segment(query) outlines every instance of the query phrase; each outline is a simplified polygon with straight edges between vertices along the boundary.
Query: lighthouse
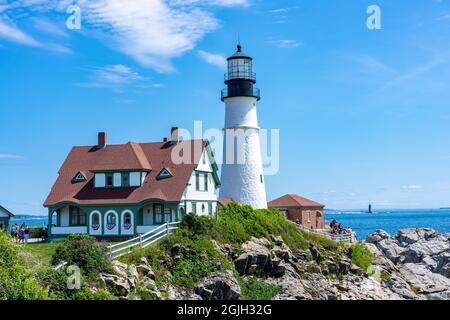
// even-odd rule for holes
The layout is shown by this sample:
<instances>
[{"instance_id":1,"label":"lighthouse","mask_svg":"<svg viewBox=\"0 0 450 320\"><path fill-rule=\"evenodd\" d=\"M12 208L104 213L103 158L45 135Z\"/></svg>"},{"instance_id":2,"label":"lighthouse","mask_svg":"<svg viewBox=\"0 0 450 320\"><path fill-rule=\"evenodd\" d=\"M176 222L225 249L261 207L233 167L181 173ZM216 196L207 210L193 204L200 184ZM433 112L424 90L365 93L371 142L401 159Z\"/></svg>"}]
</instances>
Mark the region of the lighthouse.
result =
<instances>
[{"instance_id":1,"label":"lighthouse","mask_svg":"<svg viewBox=\"0 0 450 320\"><path fill-rule=\"evenodd\" d=\"M222 92L221 99L225 104L224 151L221 178L222 185L220 191L220 197L232 199L238 203L249 205L256 209L267 209L267 203L262 161L257 112L257 103L260 99L260 90L255 88L256 78L253 68L253 58L242 52L240 43L237 47L237 52L228 58L228 71L225 75L225 83L227 87Z\"/></svg>"}]
</instances>

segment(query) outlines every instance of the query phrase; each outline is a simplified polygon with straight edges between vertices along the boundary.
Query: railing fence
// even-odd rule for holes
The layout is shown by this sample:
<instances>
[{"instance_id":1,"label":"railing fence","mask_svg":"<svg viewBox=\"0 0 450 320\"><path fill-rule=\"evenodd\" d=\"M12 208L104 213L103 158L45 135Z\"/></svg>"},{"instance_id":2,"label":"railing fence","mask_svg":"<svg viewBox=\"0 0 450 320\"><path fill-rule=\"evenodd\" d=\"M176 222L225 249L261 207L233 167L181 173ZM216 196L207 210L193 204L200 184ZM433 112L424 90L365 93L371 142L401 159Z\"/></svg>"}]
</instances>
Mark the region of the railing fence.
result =
<instances>
[{"instance_id":1,"label":"railing fence","mask_svg":"<svg viewBox=\"0 0 450 320\"><path fill-rule=\"evenodd\" d=\"M134 248L138 246L145 248L152 244L153 244L170 234L177 229L180 222L173 222L171 223L167 223L160 226L144 234L139 235L139 236L129 240L109 246L107 254L111 260L116 259L127 254L131 253Z\"/></svg>"}]
</instances>

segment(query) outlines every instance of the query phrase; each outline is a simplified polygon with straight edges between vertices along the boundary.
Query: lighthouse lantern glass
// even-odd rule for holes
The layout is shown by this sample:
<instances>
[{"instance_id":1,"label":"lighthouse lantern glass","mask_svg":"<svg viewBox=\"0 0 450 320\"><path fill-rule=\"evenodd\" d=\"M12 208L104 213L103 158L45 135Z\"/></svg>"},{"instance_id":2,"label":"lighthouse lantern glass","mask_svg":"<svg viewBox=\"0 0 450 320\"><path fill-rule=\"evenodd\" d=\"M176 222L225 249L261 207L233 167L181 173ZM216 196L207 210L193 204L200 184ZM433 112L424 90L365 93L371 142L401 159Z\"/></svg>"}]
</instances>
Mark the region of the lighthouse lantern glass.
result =
<instances>
[{"instance_id":1,"label":"lighthouse lantern glass","mask_svg":"<svg viewBox=\"0 0 450 320\"><path fill-rule=\"evenodd\" d=\"M252 60L248 58L240 58L238 59L233 59L228 61L228 79L252 79L254 78L252 70Z\"/></svg>"}]
</instances>

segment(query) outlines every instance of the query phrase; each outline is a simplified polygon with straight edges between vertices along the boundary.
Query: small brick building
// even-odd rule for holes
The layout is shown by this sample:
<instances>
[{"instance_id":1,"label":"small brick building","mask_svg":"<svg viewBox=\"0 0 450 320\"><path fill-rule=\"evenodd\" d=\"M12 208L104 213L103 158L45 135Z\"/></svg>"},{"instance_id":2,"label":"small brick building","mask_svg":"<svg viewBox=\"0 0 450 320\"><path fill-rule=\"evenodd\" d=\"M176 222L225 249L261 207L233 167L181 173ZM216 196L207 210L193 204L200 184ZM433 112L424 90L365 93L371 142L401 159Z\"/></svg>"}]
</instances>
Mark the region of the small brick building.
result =
<instances>
[{"instance_id":1,"label":"small brick building","mask_svg":"<svg viewBox=\"0 0 450 320\"><path fill-rule=\"evenodd\" d=\"M277 209L283 213L286 218L294 222L298 221L304 226L309 228L320 229L324 229L324 208L325 206L319 203L302 197L298 195L292 194L287 194L268 203L268 207L271 208Z\"/></svg>"}]
</instances>

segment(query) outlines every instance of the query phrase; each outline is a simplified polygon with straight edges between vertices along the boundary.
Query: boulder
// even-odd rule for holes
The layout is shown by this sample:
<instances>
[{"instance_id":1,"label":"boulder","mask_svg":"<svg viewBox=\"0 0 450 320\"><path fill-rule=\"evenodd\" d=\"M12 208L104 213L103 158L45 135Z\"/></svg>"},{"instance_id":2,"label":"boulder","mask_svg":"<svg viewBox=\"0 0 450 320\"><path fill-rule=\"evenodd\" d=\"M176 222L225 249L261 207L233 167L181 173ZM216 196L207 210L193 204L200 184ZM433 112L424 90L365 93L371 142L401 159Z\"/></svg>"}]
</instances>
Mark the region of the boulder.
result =
<instances>
[{"instance_id":1,"label":"boulder","mask_svg":"<svg viewBox=\"0 0 450 320\"><path fill-rule=\"evenodd\" d=\"M272 234L271 238L273 242L274 242L276 246L281 246L285 243L284 242L281 236L273 236Z\"/></svg>"},{"instance_id":2,"label":"boulder","mask_svg":"<svg viewBox=\"0 0 450 320\"><path fill-rule=\"evenodd\" d=\"M405 263L418 263L422 261L426 256L435 256L440 255L446 252L450 251L450 243L445 237L441 236L436 236L432 238L421 239L412 244L408 246L405 252Z\"/></svg>"},{"instance_id":3,"label":"boulder","mask_svg":"<svg viewBox=\"0 0 450 320\"><path fill-rule=\"evenodd\" d=\"M394 263L398 263L406 249L398 245L398 244L399 243L394 240L387 238L381 240L376 243L377 248L384 253L386 257L392 261Z\"/></svg>"},{"instance_id":4,"label":"boulder","mask_svg":"<svg viewBox=\"0 0 450 320\"><path fill-rule=\"evenodd\" d=\"M425 294L440 292L448 290L450 287L450 279L447 278L439 274L431 272L426 265L422 264L414 263L405 263L404 265L400 265L399 269L402 275L407 282L418 291Z\"/></svg>"},{"instance_id":5,"label":"boulder","mask_svg":"<svg viewBox=\"0 0 450 320\"><path fill-rule=\"evenodd\" d=\"M224 273L216 273L201 280L195 289L195 293L199 295L203 300L239 300L240 296L240 287L233 275L231 271Z\"/></svg>"},{"instance_id":6,"label":"boulder","mask_svg":"<svg viewBox=\"0 0 450 320\"><path fill-rule=\"evenodd\" d=\"M374 233L370 234L366 237L366 242L375 244L382 240L387 239L388 239L391 237L386 231L382 230L376 230Z\"/></svg>"},{"instance_id":7,"label":"boulder","mask_svg":"<svg viewBox=\"0 0 450 320\"><path fill-rule=\"evenodd\" d=\"M323 259L322 255L320 253L312 243L310 243L309 249L314 260L318 263L320 263Z\"/></svg>"},{"instance_id":8,"label":"boulder","mask_svg":"<svg viewBox=\"0 0 450 320\"><path fill-rule=\"evenodd\" d=\"M271 255L268 247L270 244L265 238L266 242L260 239L252 238L251 240L243 244L242 247L244 253L234 260L234 264L237 271L242 275L252 275L263 276L268 273L272 270Z\"/></svg>"},{"instance_id":9,"label":"boulder","mask_svg":"<svg viewBox=\"0 0 450 320\"><path fill-rule=\"evenodd\" d=\"M125 278L115 275L107 274L103 274L99 276L103 282L113 294L120 296L125 297L129 294L131 289L129 281Z\"/></svg>"},{"instance_id":10,"label":"boulder","mask_svg":"<svg viewBox=\"0 0 450 320\"><path fill-rule=\"evenodd\" d=\"M115 261L112 261L112 268L115 274L122 277L127 277L128 273L127 271L128 267L126 264L122 263L117 260L113 260Z\"/></svg>"},{"instance_id":11,"label":"boulder","mask_svg":"<svg viewBox=\"0 0 450 320\"><path fill-rule=\"evenodd\" d=\"M438 234L435 230L428 228L410 228L406 229L403 229L399 230L397 235L396 238L401 242L407 244L413 244L422 239L423 240L427 240L430 238L432 238Z\"/></svg>"}]
</instances>

